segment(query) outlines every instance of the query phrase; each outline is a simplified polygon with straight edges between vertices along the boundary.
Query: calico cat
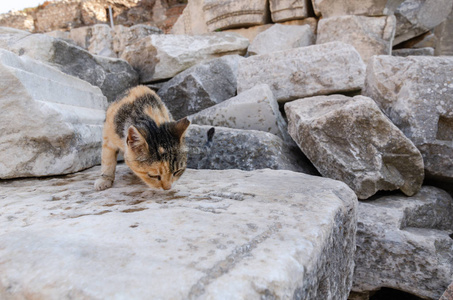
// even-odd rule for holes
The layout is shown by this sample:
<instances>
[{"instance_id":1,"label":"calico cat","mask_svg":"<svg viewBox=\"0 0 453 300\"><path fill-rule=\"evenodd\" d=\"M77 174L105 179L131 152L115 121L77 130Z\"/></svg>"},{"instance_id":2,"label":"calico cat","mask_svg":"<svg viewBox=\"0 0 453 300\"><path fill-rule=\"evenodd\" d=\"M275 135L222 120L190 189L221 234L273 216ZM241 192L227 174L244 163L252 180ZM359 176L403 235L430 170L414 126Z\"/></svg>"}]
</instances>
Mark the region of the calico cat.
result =
<instances>
[{"instance_id":1,"label":"calico cat","mask_svg":"<svg viewBox=\"0 0 453 300\"><path fill-rule=\"evenodd\" d=\"M167 190L172 187L172 183L179 179L186 169L187 159L187 149L185 145L185 134L191 122L184 118L175 122L165 105L154 91L144 86L138 86L127 91L124 97L112 103L107 110L103 133L101 177L95 181L95 190L103 190L109 188L113 185L118 152L123 151L125 161L132 171L148 185L153 188L160 188Z\"/></svg>"}]
</instances>

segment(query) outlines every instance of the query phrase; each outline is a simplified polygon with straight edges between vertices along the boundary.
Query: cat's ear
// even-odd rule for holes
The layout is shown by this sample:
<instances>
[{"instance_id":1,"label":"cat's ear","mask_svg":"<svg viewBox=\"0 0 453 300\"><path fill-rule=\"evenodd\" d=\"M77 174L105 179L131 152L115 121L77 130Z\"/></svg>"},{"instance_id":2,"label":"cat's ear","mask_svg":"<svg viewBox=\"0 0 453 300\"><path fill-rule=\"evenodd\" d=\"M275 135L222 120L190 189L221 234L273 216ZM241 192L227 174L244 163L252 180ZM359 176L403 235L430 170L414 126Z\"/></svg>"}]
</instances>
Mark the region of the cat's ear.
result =
<instances>
[{"instance_id":1,"label":"cat's ear","mask_svg":"<svg viewBox=\"0 0 453 300\"><path fill-rule=\"evenodd\" d=\"M190 124L190 122L185 116L185 118L178 120L180 121L175 122L171 128L171 133L176 137L180 139L182 139L184 136Z\"/></svg>"},{"instance_id":2,"label":"cat's ear","mask_svg":"<svg viewBox=\"0 0 453 300\"><path fill-rule=\"evenodd\" d=\"M145 139L135 126L131 126L128 128L127 139L127 144L132 150L136 151L140 149L143 149L147 144Z\"/></svg>"}]
</instances>

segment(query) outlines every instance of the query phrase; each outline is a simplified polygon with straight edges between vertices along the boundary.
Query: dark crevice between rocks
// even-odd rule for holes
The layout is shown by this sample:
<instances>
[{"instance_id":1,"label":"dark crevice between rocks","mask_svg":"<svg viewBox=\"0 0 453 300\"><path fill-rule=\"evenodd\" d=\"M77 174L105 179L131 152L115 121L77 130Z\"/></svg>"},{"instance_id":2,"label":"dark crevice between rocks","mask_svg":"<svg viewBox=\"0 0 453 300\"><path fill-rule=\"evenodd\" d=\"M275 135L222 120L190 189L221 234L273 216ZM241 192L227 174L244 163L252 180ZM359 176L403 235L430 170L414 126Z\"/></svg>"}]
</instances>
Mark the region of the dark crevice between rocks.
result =
<instances>
[{"instance_id":1,"label":"dark crevice between rocks","mask_svg":"<svg viewBox=\"0 0 453 300\"><path fill-rule=\"evenodd\" d=\"M421 298L415 295L402 291L390 288L382 288L374 294L368 299L373 300L423 300L423 298Z\"/></svg>"}]
</instances>

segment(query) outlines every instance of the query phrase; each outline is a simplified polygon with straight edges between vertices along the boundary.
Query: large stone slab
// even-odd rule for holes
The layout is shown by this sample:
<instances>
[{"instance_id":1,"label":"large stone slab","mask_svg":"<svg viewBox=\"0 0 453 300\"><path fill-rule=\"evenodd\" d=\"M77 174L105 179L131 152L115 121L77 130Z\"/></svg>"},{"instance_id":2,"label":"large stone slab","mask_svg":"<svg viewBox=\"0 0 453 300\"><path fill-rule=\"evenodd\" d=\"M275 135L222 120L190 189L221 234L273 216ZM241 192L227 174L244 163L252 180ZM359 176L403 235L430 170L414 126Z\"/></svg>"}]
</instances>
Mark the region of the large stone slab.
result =
<instances>
[{"instance_id":1,"label":"large stone slab","mask_svg":"<svg viewBox=\"0 0 453 300\"><path fill-rule=\"evenodd\" d=\"M357 240L357 250L355 256L355 267L353 291L360 292L372 291L384 287L405 291L424 299L439 299L453 278L453 240L449 235L453 229L452 222L453 206L452 198L445 192L437 188L424 186L417 195L408 198L402 195L383 196L377 197L370 201L359 203L359 210Z\"/></svg>"},{"instance_id":2,"label":"large stone slab","mask_svg":"<svg viewBox=\"0 0 453 300\"><path fill-rule=\"evenodd\" d=\"M342 183L328 179L291 172L266 170L247 172L237 170L221 171L207 171L187 170L172 191L153 191L146 186L124 165L118 165L116 182L110 190L94 192L93 183L101 171L98 167L66 177L0 182L0 299L29 297L51 299L77 298L96 299L257 299L266 297L308 299L328 299L332 294L345 300L352 285L353 258L355 245L357 201L353 192Z\"/></svg>"},{"instance_id":3,"label":"large stone slab","mask_svg":"<svg viewBox=\"0 0 453 300\"><path fill-rule=\"evenodd\" d=\"M435 36L437 37L435 46L436 50L436 55L440 56L441 55L446 55L453 56L453 8L450 14L447 19L437 26L434 30Z\"/></svg>"},{"instance_id":4,"label":"large stone slab","mask_svg":"<svg viewBox=\"0 0 453 300\"><path fill-rule=\"evenodd\" d=\"M425 1L427 0L405 0L398 8L395 12L395 15L397 19L397 25L394 44L397 45L405 41L418 36L434 28L446 20L448 16L452 11L453 5L453 1L449 0Z\"/></svg>"},{"instance_id":5,"label":"large stone slab","mask_svg":"<svg viewBox=\"0 0 453 300\"><path fill-rule=\"evenodd\" d=\"M220 127L215 127L203 125L191 125L186 136L186 143L189 149L188 160L188 167L196 169L211 169L220 170L229 169L254 170L267 168L278 170L289 170L311 174L317 174L313 167L305 158L294 151L281 139L275 135L267 132L252 130L244 130Z\"/></svg>"},{"instance_id":6,"label":"large stone slab","mask_svg":"<svg viewBox=\"0 0 453 300\"><path fill-rule=\"evenodd\" d=\"M453 183L453 85L452 81L453 75L453 58L445 57L407 57L377 56L369 60L364 94L374 99L385 113L419 149L423 156L426 175L431 178L447 180Z\"/></svg>"},{"instance_id":7,"label":"large stone slab","mask_svg":"<svg viewBox=\"0 0 453 300\"><path fill-rule=\"evenodd\" d=\"M0 49L0 132L0 179L34 176L44 176L69 173L78 171L100 163L100 159L102 139L102 129L107 101L99 89L77 78L65 74L40 62L25 56L20 57L8 51Z\"/></svg>"},{"instance_id":8,"label":"large stone slab","mask_svg":"<svg viewBox=\"0 0 453 300\"><path fill-rule=\"evenodd\" d=\"M281 22L298 19L303 19L308 17L308 0L270 0L269 3L271 14L272 21L276 23Z\"/></svg>"},{"instance_id":9,"label":"large stone slab","mask_svg":"<svg viewBox=\"0 0 453 300\"><path fill-rule=\"evenodd\" d=\"M114 51L118 57L122 57L121 56L126 48L142 38L154 34L162 34L162 30L156 27L143 24L139 24L129 27L122 26L117 24L114 28L112 46Z\"/></svg>"},{"instance_id":10,"label":"large stone slab","mask_svg":"<svg viewBox=\"0 0 453 300\"><path fill-rule=\"evenodd\" d=\"M238 94L258 84L268 84L279 102L284 102L310 96L360 90L363 86L366 66L353 46L338 42L334 42L316 45L250 57L240 62L238 73Z\"/></svg>"},{"instance_id":11,"label":"large stone slab","mask_svg":"<svg viewBox=\"0 0 453 300\"><path fill-rule=\"evenodd\" d=\"M374 17L358 16L344 16L321 19L318 23L317 45L329 42L338 41L352 45L359 53L366 64L372 55L390 55L396 27L396 18L393 16Z\"/></svg>"},{"instance_id":12,"label":"large stone slab","mask_svg":"<svg viewBox=\"0 0 453 300\"><path fill-rule=\"evenodd\" d=\"M229 55L196 65L180 73L166 83L159 89L158 94L166 104L175 119L178 119L200 111L206 108L217 104L234 96L237 90L237 73L239 61L244 59L237 55Z\"/></svg>"},{"instance_id":13,"label":"large stone slab","mask_svg":"<svg viewBox=\"0 0 453 300\"><path fill-rule=\"evenodd\" d=\"M286 25L276 24L268 29L258 34L248 48L248 53L251 55L259 55L279 51L308 46L314 44L315 40L315 37L309 25L300 26L296 25Z\"/></svg>"},{"instance_id":14,"label":"large stone slab","mask_svg":"<svg viewBox=\"0 0 453 300\"><path fill-rule=\"evenodd\" d=\"M7 28L0 28L0 43L0 47L13 52L19 55L25 55L47 63L70 75L75 76L90 83L91 84L100 88L109 101L114 101L117 95L126 89L138 84L138 74L126 61L112 58L92 55L87 51L81 48L68 43L60 39L56 39L47 35L41 34L31 34Z\"/></svg>"},{"instance_id":15,"label":"large stone slab","mask_svg":"<svg viewBox=\"0 0 453 300\"><path fill-rule=\"evenodd\" d=\"M363 0L359 1L349 0L311 0L313 5L314 10L317 16L322 15L324 19L335 16L352 15L377 16L388 15L393 15L395 11L404 0Z\"/></svg>"},{"instance_id":16,"label":"large stone slab","mask_svg":"<svg viewBox=\"0 0 453 300\"><path fill-rule=\"evenodd\" d=\"M180 34L197 35L204 34L209 32L206 23L204 16L203 7L204 0L188 0L187 6L186 6L171 30L171 34Z\"/></svg>"},{"instance_id":17,"label":"large stone slab","mask_svg":"<svg viewBox=\"0 0 453 300\"><path fill-rule=\"evenodd\" d=\"M249 27L253 25L262 25L268 23L270 18L268 11L268 1L264 0L204 0L203 5L204 18L209 31L213 31L234 28Z\"/></svg>"},{"instance_id":18,"label":"large stone slab","mask_svg":"<svg viewBox=\"0 0 453 300\"><path fill-rule=\"evenodd\" d=\"M265 85L259 85L219 104L203 110L188 117L192 124L209 125L248 130L257 130L271 133L276 135L284 140L288 140L287 125L280 112L278 104L269 87Z\"/></svg>"},{"instance_id":19,"label":"large stone slab","mask_svg":"<svg viewBox=\"0 0 453 300\"><path fill-rule=\"evenodd\" d=\"M249 44L247 39L237 34L231 33L219 33L221 32L202 35L151 35L140 40L125 49L123 53L122 58L128 61L132 66L138 70L141 82L151 82L171 78L183 71L199 63L203 62L226 55L238 54L244 55Z\"/></svg>"},{"instance_id":20,"label":"large stone slab","mask_svg":"<svg viewBox=\"0 0 453 300\"><path fill-rule=\"evenodd\" d=\"M380 110L374 101L368 97L356 96L352 98L341 95L332 95L307 98L285 104L285 109L288 119L289 132L304 153L323 176L343 181L353 189L360 199L367 199L378 191L400 189L406 194L411 196L418 192L424 179L423 160L419 151L412 143Z\"/></svg>"}]
</instances>

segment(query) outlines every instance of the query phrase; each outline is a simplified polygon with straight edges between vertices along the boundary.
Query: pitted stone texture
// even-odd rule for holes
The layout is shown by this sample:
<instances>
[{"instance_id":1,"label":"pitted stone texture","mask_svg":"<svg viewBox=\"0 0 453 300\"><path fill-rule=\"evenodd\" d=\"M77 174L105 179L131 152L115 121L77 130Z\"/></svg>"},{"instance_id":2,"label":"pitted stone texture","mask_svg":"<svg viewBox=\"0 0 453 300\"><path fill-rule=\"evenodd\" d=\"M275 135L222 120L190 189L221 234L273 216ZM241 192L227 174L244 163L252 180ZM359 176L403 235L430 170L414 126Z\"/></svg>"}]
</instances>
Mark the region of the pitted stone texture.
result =
<instances>
[{"instance_id":1,"label":"pitted stone texture","mask_svg":"<svg viewBox=\"0 0 453 300\"><path fill-rule=\"evenodd\" d=\"M321 44L334 41L339 41L353 46L359 53L366 64L372 55L390 55L396 27L396 18L393 16L374 17L358 16L344 16L321 19L318 24L317 44Z\"/></svg>"},{"instance_id":2,"label":"pitted stone texture","mask_svg":"<svg viewBox=\"0 0 453 300\"><path fill-rule=\"evenodd\" d=\"M432 178L453 181L453 57L428 57L424 56L410 57L375 56L371 59L367 69L367 74L364 94L375 100L384 112L404 133L419 149L423 156L426 175Z\"/></svg>"},{"instance_id":3,"label":"pitted stone texture","mask_svg":"<svg viewBox=\"0 0 453 300\"><path fill-rule=\"evenodd\" d=\"M451 284L450 284L446 291L444 293L439 300L452 300L453 298L453 283Z\"/></svg>"},{"instance_id":4,"label":"pitted stone texture","mask_svg":"<svg viewBox=\"0 0 453 300\"><path fill-rule=\"evenodd\" d=\"M93 55L77 46L68 43L62 40L53 38L43 34L32 34L22 33L6 28L0 28L0 41L5 37L6 41L0 43L0 47L13 52L19 55L26 55L33 58L47 63L57 68L67 74L77 77L90 83L91 84L100 88L109 101L114 101L117 96L124 90L138 84L138 74L127 62L123 60Z\"/></svg>"},{"instance_id":5,"label":"pitted stone texture","mask_svg":"<svg viewBox=\"0 0 453 300\"><path fill-rule=\"evenodd\" d=\"M453 5L453 1L449 0L438 0L434 1L420 0L405 0L398 8L395 12L395 15L397 19L397 25L394 43L394 45L398 45L400 43L420 35L433 29L447 19L447 18L452 11Z\"/></svg>"},{"instance_id":6,"label":"pitted stone texture","mask_svg":"<svg viewBox=\"0 0 453 300\"><path fill-rule=\"evenodd\" d=\"M278 170L290 170L310 174L317 174L312 165L303 157L299 156L297 152L293 151L284 141L275 135L265 132L253 130L244 130L219 127L214 128L215 132L212 138L208 140L208 132L213 127L204 125L191 125L186 136L186 143L189 149L188 162L188 167L196 169L209 169L222 170L229 169L254 170L267 168Z\"/></svg>"},{"instance_id":7,"label":"pitted stone texture","mask_svg":"<svg viewBox=\"0 0 453 300\"><path fill-rule=\"evenodd\" d=\"M304 97L342 92L358 91L363 87L366 66L353 46L338 42L310 46L250 57L244 60L239 64L238 79L238 94L259 84L268 84L279 102L286 102Z\"/></svg>"},{"instance_id":8,"label":"pitted stone texture","mask_svg":"<svg viewBox=\"0 0 453 300\"><path fill-rule=\"evenodd\" d=\"M171 34L180 34L197 35L204 34L209 32L206 23L204 16L203 7L204 0L188 0L187 6L186 6L171 30Z\"/></svg>"},{"instance_id":9,"label":"pitted stone texture","mask_svg":"<svg viewBox=\"0 0 453 300\"><path fill-rule=\"evenodd\" d=\"M99 89L79 79L65 74L40 62L25 56L20 57L8 51L0 49L0 121L0 179L35 176L42 176L72 173L99 164L101 159L102 129L107 101Z\"/></svg>"},{"instance_id":10,"label":"pitted stone texture","mask_svg":"<svg viewBox=\"0 0 453 300\"><path fill-rule=\"evenodd\" d=\"M284 25L276 24L268 29L258 34L251 44L248 49L248 53L252 55L257 55L296 48L308 46L314 44L315 37L309 25L300 26L296 25Z\"/></svg>"},{"instance_id":11,"label":"pitted stone texture","mask_svg":"<svg viewBox=\"0 0 453 300\"><path fill-rule=\"evenodd\" d=\"M452 199L445 191L432 187L424 186L417 195L409 198L402 195L384 196L376 197L372 201L360 202L359 207L357 241L353 291L362 292L376 290L382 287L387 287L401 290L425 299L439 299L453 278L453 240L449 235L453 229L452 222L453 206Z\"/></svg>"},{"instance_id":12,"label":"pitted stone texture","mask_svg":"<svg viewBox=\"0 0 453 300\"><path fill-rule=\"evenodd\" d=\"M155 34L162 34L162 32L159 28L142 24L138 24L130 27L120 26L122 25L116 25L114 29L112 46L114 51L119 58L126 48L126 47L147 36Z\"/></svg>"},{"instance_id":13,"label":"pitted stone texture","mask_svg":"<svg viewBox=\"0 0 453 300\"><path fill-rule=\"evenodd\" d=\"M341 182L287 171L264 170L251 172L232 170L225 171L187 170L172 191L153 191L137 179L125 165L118 165L115 186L99 193L91 187L101 171L99 167L65 177L1 182L0 249L0 298L25 297L52 299L77 298L96 299L258 299L272 295L277 298L326 299L333 295L345 300L352 285L353 258L355 243L357 201L353 192Z\"/></svg>"},{"instance_id":14,"label":"pitted stone texture","mask_svg":"<svg viewBox=\"0 0 453 300\"><path fill-rule=\"evenodd\" d=\"M450 14L447 19L436 27L434 31L436 37L436 44L435 47L437 56L446 55L453 56L453 8Z\"/></svg>"},{"instance_id":15,"label":"pitted stone texture","mask_svg":"<svg viewBox=\"0 0 453 300\"><path fill-rule=\"evenodd\" d=\"M303 19L308 17L308 4L307 0L270 0L269 2L271 14L272 21L276 23L278 22L282 22L297 19Z\"/></svg>"},{"instance_id":16,"label":"pitted stone texture","mask_svg":"<svg viewBox=\"0 0 453 300\"><path fill-rule=\"evenodd\" d=\"M22 11L11 11L7 13L0 14L0 26L3 27L7 27L16 28L21 30L25 30L31 32L33 32L35 28L34 21L32 15L26 13Z\"/></svg>"},{"instance_id":17,"label":"pitted stone texture","mask_svg":"<svg viewBox=\"0 0 453 300\"><path fill-rule=\"evenodd\" d=\"M374 101L368 97L356 96L352 98L340 95L307 98L287 103L285 109L288 118L290 134L305 154L323 176L343 181L353 189L360 199L366 199L381 190L391 190L400 189L406 194L410 196L418 192L424 179L423 160L419 151L412 143L380 110Z\"/></svg>"},{"instance_id":18,"label":"pitted stone texture","mask_svg":"<svg viewBox=\"0 0 453 300\"><path fill-rule=\"evenodd\" d=\"M287 132L287 125L280 112L278 104L268 85L259 85L221 103L201 111L193 115L189 116L192 124L209 125L248 130L257 130L271 133L276 135L285 140L291 139Z\"/></svg>"},{"instance_id":19,"label":"pitted stone texture","mask_svg":"<svg viewBox=\"0 0 453 300\"><path fill-rule=\"evenodd\" d=\"M183 71L199 63L214 59L222 56L236 54L244 55L250 42L245 38L235 33L211 33L211 34L191 36L187 35L153 35L146 37L127 47L122 56L122 58L128 61L132 66L138 70L141 82L151 82L171 78Z\"/></svg>"},{"instance_id":20,"label":"pitted stone texture","mask_svg":"<svg viewBox=\"0 0 453 300\"><path fill-rule=\"evenodd\" d=\"M352 15L377 16L388 15L393 15L395 11L404 0L363 0L359 1L351 0L312 0L314 10L317 16L322 15L324 19L335 16Z\"/></svg>"},{"instance_id":21,"label":"pitted stone texture","mask_svg":"<svg viewBox=\"0 0 453 300\"><path fill-rule=\"evenodd\" d=\"M212 32L218 30L235 28L248 27L255 25L262 25L268 23L270 18L267 5L269 1L263 0L204 0L203 5L204 17L208 30Z\"/></svg>"},{"instance_id":22,"label":"pitted stone texture","mask_svg":"<svg viewBox=\"0 0 453 300\"><path fill-rule=\"evenodd\" d=\"M240 56L236 55L229 55L196 65L180 73L166 83L159 89L158 93L165 103L174 117L177 119L196 113L204 109L217 104L234 96L237 90L237 73L239 61L245 59Z\"/></svg>"}]
</instances>

